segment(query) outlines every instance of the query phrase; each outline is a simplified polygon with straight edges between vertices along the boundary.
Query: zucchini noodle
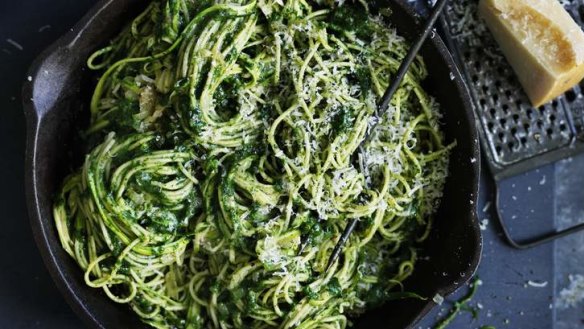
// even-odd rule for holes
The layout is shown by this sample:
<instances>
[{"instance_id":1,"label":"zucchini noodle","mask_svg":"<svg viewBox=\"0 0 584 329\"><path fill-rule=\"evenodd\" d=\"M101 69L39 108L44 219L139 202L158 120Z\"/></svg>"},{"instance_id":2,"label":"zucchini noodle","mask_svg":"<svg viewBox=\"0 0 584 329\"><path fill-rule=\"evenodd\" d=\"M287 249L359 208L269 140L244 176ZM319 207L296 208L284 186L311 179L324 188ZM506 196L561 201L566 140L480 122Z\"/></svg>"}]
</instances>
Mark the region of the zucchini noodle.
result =
<instances>
[{"instance_id":1,"label":"zucchini noodle","mask_svg":"<svg viewBox=\"0 0 584 329\"><path fill-rule=\"evenodd\" d=\"M442 193L451 145L445 145L439 125L439 107L420 85L427 74L422 58L416 60L383 117L374 117L376 102L393 77L407 51L407 43L386 23L383 15L370 13L365 4L316 2L304 0L153 0L109 45L93 54L87 62L90 69L101 72L91 100L90 125L84 134L89 151L81 168L65 179L54 206L54 217L63 248L83 268L87 285L101 289L115 302L128 304L145 323L157 328L345 328L351 325L350 319L402 293L402 282L415 270L417 245L426 238ZM360 220L337 262L325 273L328 259L346 224L353 218ZM372 125L379 121L364 147L366 163L358 161L358 148Z\"/></svg>"}]
</instances>

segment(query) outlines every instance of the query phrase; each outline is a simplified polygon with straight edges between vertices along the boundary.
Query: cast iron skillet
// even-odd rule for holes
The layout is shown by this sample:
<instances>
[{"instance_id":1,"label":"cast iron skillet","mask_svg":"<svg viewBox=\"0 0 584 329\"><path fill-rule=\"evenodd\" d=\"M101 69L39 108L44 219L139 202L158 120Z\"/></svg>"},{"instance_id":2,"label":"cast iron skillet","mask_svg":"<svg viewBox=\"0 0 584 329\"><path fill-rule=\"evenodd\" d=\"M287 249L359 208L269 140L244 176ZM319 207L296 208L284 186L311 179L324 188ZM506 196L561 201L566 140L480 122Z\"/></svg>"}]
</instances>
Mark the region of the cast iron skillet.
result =
<instances>
[{"instance_id":1,"label":"cast iron skillet","mask_svg":"<svg viewBox=\"0 0 584 329\"><path fill-rule=\"evenodd\" d=\"M105 0L100 2L69 32L38 57L28 73L34 79L23 87L24 105L27 119L26 194L33 233L45 263L58 287L71 306L91 328L146 328L128 307L111 302L101 291L86 286L80 269L61 247L53 221L52 201L64 177L80 164L84 151L78 138L79 132L87 123L90 94L95 83L93 75L85 70L86 59L92 51L104 44L134 15L146 5L146 0ZM459 143L452 153L450 167L443 200L430 236L420 253L428 259L419 262L412 277L406 281L405 289L429 297L427 301L405 300L390 303L369 312L355 321L355 328L411 327L435 305L431 299L435 294L448 295L466 282L478 267L482 246L476 215L480 154L471 103L462 79L441 39L436 35L421 50L430 74L423 86L436 98L443 108L442 126L448 142L455 140ZM413 41L420 28L415 14L404 1L377 0L370 4L375 8L388 7L392 9L391 21L401 35Z\"/></svg>"}]
</instances>

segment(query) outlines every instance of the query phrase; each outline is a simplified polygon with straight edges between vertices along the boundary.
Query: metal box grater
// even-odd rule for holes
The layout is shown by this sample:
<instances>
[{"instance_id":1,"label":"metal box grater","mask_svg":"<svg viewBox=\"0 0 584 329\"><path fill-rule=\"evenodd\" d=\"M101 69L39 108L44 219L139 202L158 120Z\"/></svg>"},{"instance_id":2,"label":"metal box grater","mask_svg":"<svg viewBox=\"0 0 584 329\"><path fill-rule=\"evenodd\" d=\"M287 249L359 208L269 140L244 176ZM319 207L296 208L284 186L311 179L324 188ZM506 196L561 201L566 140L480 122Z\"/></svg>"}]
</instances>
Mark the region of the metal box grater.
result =
<instances>
[{"instance_id":1,"label":"metal box grater","mask_svg":"<svg viewBox=\"0 0 584 329\"><path fill-rule=\"evenodd\" d=\"M584 230L584 223L572 227L558 232L553 232L523 241L517 241L510 235L500 210L500 197L499 182L503 179L519 174L584 151L584 81L554 101L537 108L532 107L518 80L486 26L478 16L478 0L452 0L442 17L442 33L465 79L472 98L481 140L485 156L494 179L496 189L495 206L504 236L511 246L521 249L530 248L579 231ZM579 25L584 28L584 0L559 0Z\"/></svg>"},{"instance_id":2,"label":"metal box grater","mask_svg":"<svg viewBox=\"0 0 584 329\"><path fill-rule=\"evenodd\" d=\"M473 101L485 155L488 161L491 172L496 180L503 179L584 151L584 81L561 97L539 108L533 108L513 72L484 23L479 19L477 11L478 0L452 0L445 12L442 22L443 34L467 82ZM579 25L584 27L584 0L563 0L562 2Z\"/></svg>"}]
</instances>

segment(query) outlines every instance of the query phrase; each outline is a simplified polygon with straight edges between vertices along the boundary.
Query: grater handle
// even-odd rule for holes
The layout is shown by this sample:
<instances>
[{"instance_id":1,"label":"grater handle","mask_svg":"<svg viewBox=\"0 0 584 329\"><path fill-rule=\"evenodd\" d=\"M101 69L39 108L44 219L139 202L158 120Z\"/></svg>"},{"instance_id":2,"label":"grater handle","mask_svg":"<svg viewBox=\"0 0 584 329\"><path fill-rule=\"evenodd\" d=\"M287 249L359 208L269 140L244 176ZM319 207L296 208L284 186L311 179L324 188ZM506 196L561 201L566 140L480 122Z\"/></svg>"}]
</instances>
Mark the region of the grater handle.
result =
<instances>
[{"instance_id":1,"label":"grater handle","mask_svg":"<svg viewBox=\"0 0 584 329\"><path fill-rule=\"evenodd\" d=\"M554 232L547 233L539 236L519 241L513 238L507 228L503 219L503 216L500 210L500 193L499 184L495 184L495 204L496 216L506 240L509 245L514 248L523 250L533 248L552 241L584 230L584 223L578 224L566 229Z\"/></svg>"}]
</instances>

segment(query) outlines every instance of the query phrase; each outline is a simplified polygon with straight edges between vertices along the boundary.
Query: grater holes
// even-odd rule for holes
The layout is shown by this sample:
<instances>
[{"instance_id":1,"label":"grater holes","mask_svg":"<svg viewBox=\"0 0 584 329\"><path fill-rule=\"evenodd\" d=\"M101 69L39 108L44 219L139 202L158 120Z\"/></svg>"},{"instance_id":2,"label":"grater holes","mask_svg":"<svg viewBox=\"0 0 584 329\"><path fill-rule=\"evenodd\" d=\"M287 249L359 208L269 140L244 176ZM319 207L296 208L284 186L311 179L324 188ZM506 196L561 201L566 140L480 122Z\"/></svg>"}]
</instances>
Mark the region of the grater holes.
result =
<instances>
[{"instance_id":1,"label":"grater holes","mask_svg":"<svg viewBox=\"0 0 584 329\"><path fill-rule=\"evenodd\" d=\"M489 113L490 113L492 118L495 119L496 119L496 112L495 108L491 108L489 109Z\"/></svg>"},{"instance_id":2,"label":"grater holes","mask_svg":"<svg viewBox=\"0 0 584 329\"><path fill-rule=\"evenodd\" d=\"M494 124L492 122L488 122L487 125L487 127L490 133L493 133L494 131Z\"/></svg>"},{"instance_id":3,"label":"grater holes","mask_svg":"<svg viewBox=\"0 0 584 329\"><path fill-rule=\"evenodd\" d=\"M507 143L508 148L510 151L514 151L515 147L516 144L513 142L511 141Z\"/></svg>"},{"instance_id":4,"label":"grater holes","mask_svg":"<svg viewBox=\"0 0 584 329\"><path fill-rule=\"evenodd\" d=\"M546 130L547 137L548 136L550 138L552 138L553 133L553 129L549 128Z\"/></svg>"},{"instance_id":5,"label":"grater holes","mask_svg":"<svg viewBox=\"0 0 584 329\"><path fill-rule=\"evenodd\" d=\"M476 72L481 73L483 72L482 63L478 60L474 62L474 68Z\"/></svg>"},{"instance_id":6,"label":"grater holes","mask_svg":"<svg viewBox=\"0 0 584 329\"><path fill-rule=\"evenodd\" d=\"M571 103L575 101L577 97L577 96L574 90L572 90L574 89L570 90L565 94L567 101Z\"/></svg>"},{"instance_id":7,"label":"grater holes","mask_svg":"<svg viewBox=\"0 0 584 329\"><path fill-rule=\"evenodd\" d=\"M493 94L492 96L492 100L495 105L498 105L499 103L499 96L497 94Z\"/></svg>"},{"instance_id":8,"label":"grater holes","mask_svg":"<svg viewBox=\"0 0 584 329\"><path fill-rule=\"evenodd\" d=\"M466 71L469 87L474 97L476 114L481 118L479 126L484 134L489 163L498 165L496 172L505 170L522 161L569 145L572 131L581 132L584 147L584 97L579 96L584 89L584 80L571 91L567 91L563 98L554 103L550 102L542 109L533 106L522 90L514 71L504 59L491 35L477 19L476 10L479 0L459 0L449 5L450 10L446 12L450 29L445 32L453 32L452 42L462 69ZM568 6L572 16L583 26L580 19L584 20L584 0L561 0ZM571 118L575 120L573 129ZM469 13L475 20L469 18Z\"/></svg>"}]
</instances>

